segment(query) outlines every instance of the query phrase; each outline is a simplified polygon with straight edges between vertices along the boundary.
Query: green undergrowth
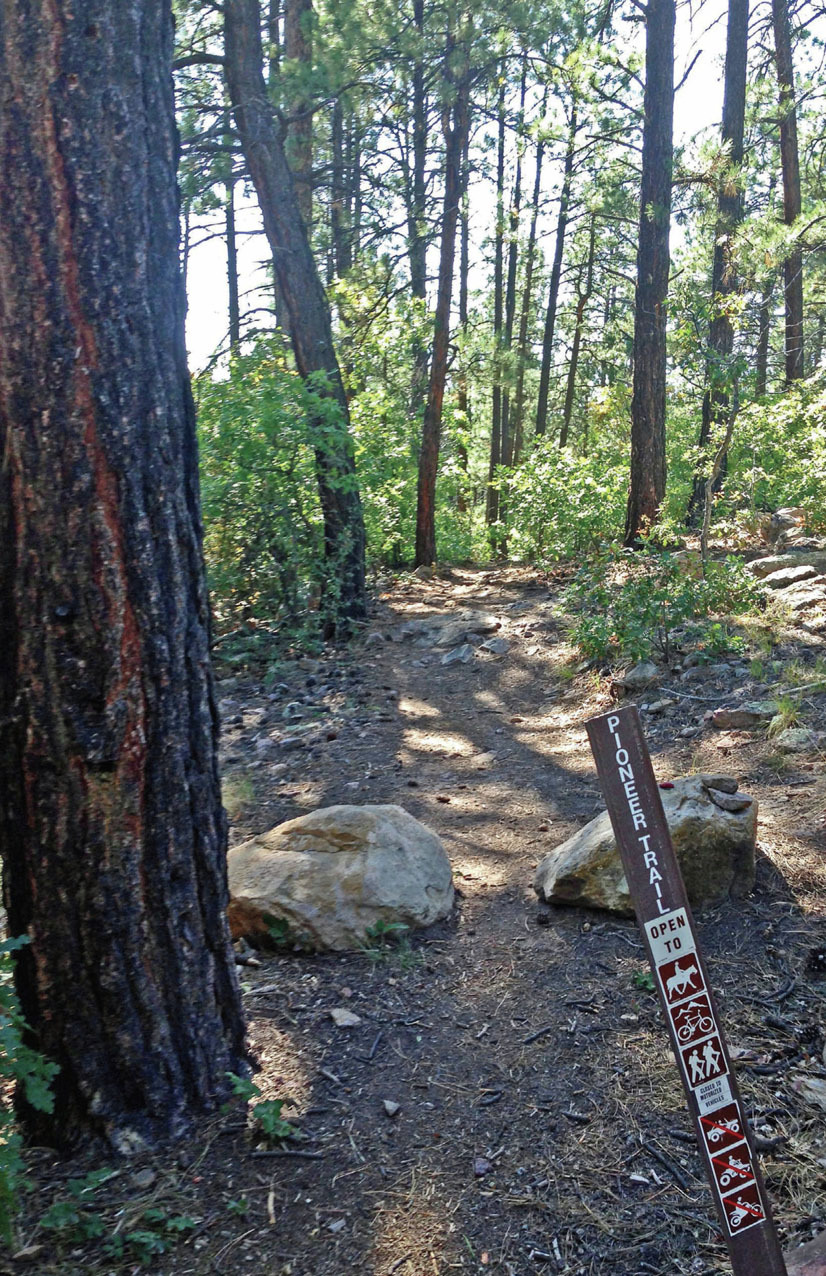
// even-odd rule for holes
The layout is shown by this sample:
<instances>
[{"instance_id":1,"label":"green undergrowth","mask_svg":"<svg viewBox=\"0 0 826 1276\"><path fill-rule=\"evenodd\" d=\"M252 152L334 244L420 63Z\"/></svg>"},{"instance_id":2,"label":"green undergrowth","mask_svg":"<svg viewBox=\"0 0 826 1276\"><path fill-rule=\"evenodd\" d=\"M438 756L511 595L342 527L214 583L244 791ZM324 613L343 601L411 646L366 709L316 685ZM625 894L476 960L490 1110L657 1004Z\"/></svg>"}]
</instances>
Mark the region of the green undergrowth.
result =
<instances>
[{"instance_id":1,"label":"green undergrowth","mask_svg":"<svg viewBox=\"0 0 826 1276\"><path fill-rule=\"evenodd\" d=\"M25 935L0 940L0 1087L16 1089L31 1108L46 1113L53 1111L54 1102L52 1082L59 1069L56 1065L43 1057L28 1041L29 1029L21 1012L14 986L14 954L29 942ZM25 1185L25 1167L22 1138L11 1106L0 1105L0 1238L10 1244L14 1233L14 1220L19 1210L21 1193Z\"/></svg>"},{"instance_id":2,"label":"green undergrowth","mask_svg":"<svg viewBox=\"0 0 826 1276\"><path fill-rule=\"evenodd\" d=\"M565 593L571 637L588 659L605 666L621 660L670 659L682 640L710 660L745 649L745 641L732 624L731 617L760 610L765 606L763 592L739 559L732 557L707 563L704 578L696 578L674 554L648 549L642 552L604 551L580 570Z\"/></svg>"}]
</instances>

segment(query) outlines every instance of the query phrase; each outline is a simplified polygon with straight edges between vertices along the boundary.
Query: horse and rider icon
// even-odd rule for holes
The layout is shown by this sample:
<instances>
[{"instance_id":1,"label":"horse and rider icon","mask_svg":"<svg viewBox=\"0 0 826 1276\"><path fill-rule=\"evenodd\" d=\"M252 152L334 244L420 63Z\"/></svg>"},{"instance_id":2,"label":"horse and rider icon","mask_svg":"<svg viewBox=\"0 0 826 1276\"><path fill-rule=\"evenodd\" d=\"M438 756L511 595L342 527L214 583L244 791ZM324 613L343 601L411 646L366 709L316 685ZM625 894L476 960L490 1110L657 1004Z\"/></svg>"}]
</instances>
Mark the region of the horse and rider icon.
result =
<instances>
[{"instance_id":1,"label":"horse and rider icon","mask_svg":"<svg viewBox=\"0 0 826 1276\"><path fill-rule=\"evenodd\" d=\"M701 1047L696 1045L693 1049L682 1051L683 1059L688 1073L690 1085L694 1088L725 1072L726 1070L718 1036L710 1037Z\"/></svg>"}]
</instances>

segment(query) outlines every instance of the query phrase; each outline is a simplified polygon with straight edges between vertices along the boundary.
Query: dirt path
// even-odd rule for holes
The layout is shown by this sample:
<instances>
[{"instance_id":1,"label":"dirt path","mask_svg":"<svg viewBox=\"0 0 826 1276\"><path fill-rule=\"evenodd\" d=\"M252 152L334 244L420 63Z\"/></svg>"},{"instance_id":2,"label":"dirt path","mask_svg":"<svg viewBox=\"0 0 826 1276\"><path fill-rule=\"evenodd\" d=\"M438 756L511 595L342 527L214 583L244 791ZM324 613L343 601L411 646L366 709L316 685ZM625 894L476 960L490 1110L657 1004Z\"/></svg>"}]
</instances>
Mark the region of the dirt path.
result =
<instances>
[{"instance_id":1,"label":"dirt path","mask_svg":"<svg viewBox=\"0 0 826 1276\"><path fill-rule=\"evenodd\" d=\"M440 834L450 855L460 899L453 920L417 938L407 953L335 957L274 956L241 971L264 1097L291 1096L305 1140L293 1155L254 1146L236 1114L224 1118L171 1164L151 1163L153 1185L140 1191L127 1171L116 1188L132 1224L147 1205L180 1212L196 1222L187 1240L150 1264L157 1273L248 1276L445 1276L449 1273L598 1273L607 1276L725 1272L727 1265L654 995L648 987L635 925L602 914L539 907L531 885L536 860L602 808L582 723L609 705L607 683L575 667L575 654L561 642L555 590L527 572L454 572L448 581L414 582L379 601L368 643L343 655L293 662L283 684L266 690L245 676L223 682L224 762L234 842L299 813L336 802L397 802ZM800 755L784 762L769 745L744 732L721 735L702 721L711 699L740 691L755 699L745 664L695 686L646 728L660 778L695 770L729 770L762 804L757 892L744 904L706 912L700 927L755 1130L771 1151L763 1163L786 1243L806 1240L824 1225L824 1113L793 1091L794 1077L824 1078L823 984L806 969L810 949L823 941L825 784L818 756ZM402 629L412 621L467 608L492 612L510 649L444 665L443 650ZM37 1270L103 1272L135 1267L96 1259L89 1250L56 1256L45 1247ZM61 1172L44 1155L32 1220ZM328 1011L344 1005L362 1019L354 1029L335 1028ZM285 747L285 711L297 732ZM383 1100L400 1105L391 1119Z\"/></svg>"}]
</instances>

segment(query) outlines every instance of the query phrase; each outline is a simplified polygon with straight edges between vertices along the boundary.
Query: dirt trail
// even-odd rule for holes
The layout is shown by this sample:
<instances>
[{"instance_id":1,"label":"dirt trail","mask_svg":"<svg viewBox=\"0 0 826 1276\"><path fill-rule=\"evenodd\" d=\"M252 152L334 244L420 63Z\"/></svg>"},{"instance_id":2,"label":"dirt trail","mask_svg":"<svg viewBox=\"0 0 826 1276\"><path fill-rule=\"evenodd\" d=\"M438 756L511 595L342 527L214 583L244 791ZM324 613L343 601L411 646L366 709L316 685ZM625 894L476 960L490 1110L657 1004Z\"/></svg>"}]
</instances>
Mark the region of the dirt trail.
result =
<instances>
[{"instance_id":1,"label":"dirt trail","mask_svg":"<svg viewBox=\"0 0 826 1276\"><path fill-rule=\"evenodd\" d=\"M422 935L401 955L275 956L241 972L265 1097L291 1096L305 1140L294 1154L254 1147L235 1114L210 1127L206 1142L161 1171L155 1194L200 1220L190 1240L156 1263L158 1272L263 1276L445 1276L449 1273L598 1273L604 1276L722 1272L728 1270L654 995L648 988L635 925L599 913L539 907L531 885L537 859L593 816L602 805L582 723L609 705L607 683L575 667L573 652L562 643L554 588L526 571L454 572L448 581L413 582L380 599L367 643L343 655L296 663L283 685L267 692L243 676L224 683L225 763L236 841L309 809L337 802L397 802L440 834L450 855L460 897L453 920ZM825 780L811 754L781 765L769 745L744 732L723 735L702 724L707 699L685 699L648 723L648 737L659 778L694 770L729 770L761 803L761 852L756 893L744 904L705 912L700 928L755 1130L773 1149L763 1162L785 1240L804 1241L823 1226L823 1112L793 1091L795 1075L824 1078L823 984L806 972L807 955L823 938ZM443 665L445 651L413 636L393 642L406 622L465 608L492 612L510 649ZM267 746L267 730L283 728L286 703L313 729L286 748ZM709 700L744 682L745 670L732 667L727 687L690 687ZM336 1028L327 1012L344 1005L362 1019L355 1029ZM49 1271L110 1271L87 1256L77 1269L65 1257ZM400 1105L395 1118L385 1114L384 1099Z\"/></svg>"}]
</instances>

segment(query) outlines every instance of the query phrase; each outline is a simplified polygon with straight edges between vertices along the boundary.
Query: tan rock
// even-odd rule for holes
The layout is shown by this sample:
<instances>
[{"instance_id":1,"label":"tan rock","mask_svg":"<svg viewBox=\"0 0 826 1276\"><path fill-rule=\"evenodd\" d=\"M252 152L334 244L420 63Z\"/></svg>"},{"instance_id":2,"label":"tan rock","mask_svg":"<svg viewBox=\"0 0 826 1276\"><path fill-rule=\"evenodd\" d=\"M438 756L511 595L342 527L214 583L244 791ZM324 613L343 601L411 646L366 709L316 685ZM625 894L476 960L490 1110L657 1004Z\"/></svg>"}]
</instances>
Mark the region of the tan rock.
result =
<instances>
[{"instance_id":1,"label":"tan rock","mask_svg":"<svg viewBox=\"0 0 826 1276\"><path fill-rule=\"evenodd\" d=\"M691 904L697 908L732 897L743 898L754 886L757 802L749 798L742 810L726 811L714 800L700 775L676 778L672 789L661 791L663 806ZM604 812L540 861L535 877L534 888L543 901L604 909L626 915L633 915L633 907L608 814ZM723 794L715 784L715 798ZM737 795L744 802L746 795Z\"/></svg>"},{"instance_id":2,"label":"tan rock","mask_svg":"<svg viewBox=\"0 0 826 1276\"><path fill-rule=\"evenodd\" d=\"M304 947L319 950L356 950L369 942L368 929L378 923L400 922L410 928L424 927L448 915L454 902L450 863L439 837L398 806L338 806L326 808L283 824L230 850L228 860L230 896L229 917L233 937L266 935L270 917L286 923L289 939Z\"/></svg>"}]
</instances>

